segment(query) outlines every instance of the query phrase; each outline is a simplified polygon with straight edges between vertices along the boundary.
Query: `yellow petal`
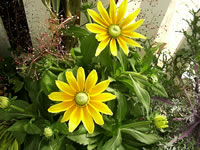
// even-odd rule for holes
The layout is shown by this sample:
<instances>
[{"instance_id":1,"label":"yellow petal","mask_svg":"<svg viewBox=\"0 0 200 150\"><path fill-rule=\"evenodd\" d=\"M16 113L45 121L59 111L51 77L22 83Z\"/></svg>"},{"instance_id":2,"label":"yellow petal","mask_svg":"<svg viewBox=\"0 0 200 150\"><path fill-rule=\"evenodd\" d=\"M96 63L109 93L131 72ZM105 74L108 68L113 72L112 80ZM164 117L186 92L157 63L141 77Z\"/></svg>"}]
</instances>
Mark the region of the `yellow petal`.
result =
<instances>
[{"instance_id":1,"label":"yellow petal","mask_svg":"<svg viewBox=\"0 0 200 150\"><path fill-rule=\"evenodd\" d=\"M103 6L101 1L98 1L97 4L97 8L102 17L106 23L110 25L111 23L111 19L110 19L106 10Z\"/></svg>"},{"instance_id":2,"label":"yellow petal","mask_svg":"<svg viewBox=\"0 0 200 150\"><path fill-rule=\"evenodd\" d=\"M67 110L75 104L73 101L68 101L70 102L66 101L68 102L64 102L57 104L56 104L52 106L48 109L48 112L55 113L65 111Z\"/></svg>"},{"instance_id":3,"label":"yellow petal","mask_svg":"<svg viewBox=\"0 0 200 150\"><path fill-rule=\"evenodd\" d=\"M63 92L53 92L48 95L48 96L50 100L57 101L72 101L74 98L74 96L69 95Z\"/></svg>"},{"instance_id":4,"label":"yellow petal","mask_svg":"<svg viewBox=\"0 0 200 150\"><path fill-rule=\"evenodd\" d=\"M132 46L143 48L140 44L133 40L125 37L124 36L120 36L122 37L120 38L128 44Z\"/></svg>"},{"instance_id":5,"label":"yellow petal","mask_svg":"<svg viewBox=\"0 0 200 150\"><path fill-rule=\"evenodd\" d=\"M136 18L140 11L140 8L138 8L138 9L129 15L124 19L120 25L120 27L124 27L128 25L130 23Z\"/></svg>"},{"instance_id":6,"label":"yellow petal","mask_svg":"<svg viewBox=\"0 0 200 150\"><path fill-rule=\"evenodd\" d=\"M69 132L73 132L77 127L79 125L82 118L82 108L80 107L81 108L77 107L71 114L70 116L69 125Z\"/></svg>"},{"instance_id":7,"label":"yellow petal","mask_svg":"<svg viewBox=\"0 0 200 150\"><path fill-rule=\"evenodd\" d=\"M117 50L116 41L113 37L112 40L110 42L110 49L111 53L113 56L117 56Z\"/></svg>"},{"instance_id":8,"label":"yellow petal","mask_svg":"<svg viewBox=\"0 0 200 150\"><path fill-rule=\"evenodd\" d=\"M135 30L143 24L144 20L145 19L142 19L138 20L138 21L123 28L122 27L122 31L127 31L131 32L131 31Z\"/></svg>"},{"instance_id":9,"label":"yellow petal","mask_svg":"<svg viewBox=\"0 0 200 150\"><path fill-rule=\"evenodd\" d=\"M83 68L81 67L79 67L77 73L77 81L79 89L79 91L83 91L85 83L85 73Z\"/></svg>"},{"instance_id":10,"label":"yellow petal","mask_svg":"<svg viewBox=\"0 0 200 150\"><path fill-rule=\"evenodd\" d=\"M84 126L89 133L92 134L94 130L94 124L93 120L88 111L86 107L83 107L82 120Z\"/></svg>"},{"instance_id":11,"label":"yellow petal","mask_svg":"<svg viewBox=\"0 0 200 150\"><path fill-rule=\"evenodd\" d=\"M90 103L94 108L103 113L109 115L113 115L112 111L111 111L107 105L101 102L95 101L90 101Z\"/></svg>"},{"instance_id":12,"label":"yellow petal","mask_svg":"<svg viewBox=\"0 0 200 150\"><path fill-rule=\"evenodd\" d=\"M74 105L67 110L64 114L63 118L62 118L61 122L67 122L69 120L72 113L75 109L77 107L75 103Z\"/></svg>"},{"instance_id":13,"label":"yellow petal","mask_svg":"<svg viewBox=\"0 0 200 150\"><path fill-rule=\"evenodd\" d=\"M112 23L112 24L116 24L116 8L117 10L116 5L114 0L110 0L110 7L109 12Z\"/></svg>"},{"instance_id":14,"label":"yellow petal","mask_svg":"<svg viewBox=\"0 0 200 150\"><path fill-rule=\"evenodd\" d=\"M123 36L121 36L117 38L117 40L120 46L126 55L128 55L129 51L128 46L127 46L125 41L121 39L123 38L120 38Z\"/></svg>"},{"instance_id":15,"label":"yellow petal","mask_svg":"<svg viewBox=\"0 0 200 150\"><path fill-rule=\"evenodd\" d=\"M123 31L122 30L122 35L128 37L133 38L137 38L146 39L146 37L141 34L137 33L137 32Z\"/></svg>"},{"instance_id":16,"label":"yellow petal","mask_svg":"<svg viewBox=\"0 0 200 150\"><path fill-rule=\"evenodd\" d=\"M105 33L97 34L96 33L96 38L98 41L102 41L108 38L109 37L108 33L104 32Z\"/></svg>"},{"instance_id":17,"label":"yellow petal","mask_svg":"<svg viewBox=\"0 0 200 150\"><path fill-rule=\"evenodd\" d=\"M91 89L90 93L88 94L91 96L99 95L100 93L104 92L109 85L110 81L108 80L104 80L106 81L103 81L99 83Z\"/></svg>"},{"instance_id":18,"label":"yellow petal","mask_svg":"<svg viewBox=\"0 0 200 150\"><path fill-rule=\"evenodd\" d=\"M128 1L129 0L124 0L121 4L118 10L117 17L117 19L116 24L120 24L120 23L125 15L127 9Z\"/></svg>"},{"instance_id":19,"label":"yellow petal","mask_svg":"<svg viewBox=\"0 0 200 150\"><path fill-rule=\"evenodd\" d=\"M96 70L92 70L94 71L91 71L86 80L85 85L85 92L89 93L90 91L95 85L98 79L98 78Z\"/></svg>"},{"instance_id":20,"label":"yellow petal","mask_svg":"<svg viewBox=\"0 0 200 150\"><path fill-rule=\"evenodd\" d=\"M103 125L104 123L103 119L101 115L92 105L88 105L88 107L87 107L90 114L96 123L100 125Z\"/></svg>"},{"instance_id":21,"label":"yellow petal","mask_svg":"<svg viewBox=\"0 0 200 150\"><path fill-rule=\"evenodd\" d=\"M56 84L59 89L65 93L72 96L75 95L76 91L71 88L68 84L58 80L56 80Z\"/></svg>"},{"instance_id":22,"label":"yellow petal","mask_svg":"<svg viewBox=\"0 0 200 150\"><path fill-rule=\"evenodd\" d=\"M115 99L116 97L116 96L110 93L102 93L102 94L95 96L90 96L90 100L93 101L104 102Z\"/></svg>"},{"instance_id":23,"label":"yellow petal","mask_svg":"<svg viewBox=\"0 0 200 150\"><path fill-rule=\"evenodd\" d=\"M110 40L110 37L107 37L106 39L100 42L99 46L98 46L96 51L95 56L98 56L105 48L108 44Z\"/></svg>"},{"instance_id":24,"label":"yellow petal","mask_svg":"<svg viewBox=\"0 0 200 150\"><path fill-rule=\"evenodd\" d=\"M87 10L89 15L91 16L94 21L103 26L106 28L110 25L106 23L98 14L98 13L93 10L89 9Z\"/></svg>"},{"instance_id":25,"label":"yellow petal","mask_svg":"<svg viewBox=\"0 0 200 150\"><path fill-rule=\"evenodd\" d=\"M88 23L90 24L86 24L86 28L91 32L96 33L100 33L107 32L107 29L99 25L92 23Z\"/></svg>"},{"instance_id":26,"label":"yellow petal","mask_svg":"<svg viewBox=\"0 0 200 150\"><path fill-rule=\"evenodd\" d=\"M66 74L66 78L70 86L73 90L78 91L78 86L75 78L72 72L67 71Z\"/></svg>"}]
</instances>

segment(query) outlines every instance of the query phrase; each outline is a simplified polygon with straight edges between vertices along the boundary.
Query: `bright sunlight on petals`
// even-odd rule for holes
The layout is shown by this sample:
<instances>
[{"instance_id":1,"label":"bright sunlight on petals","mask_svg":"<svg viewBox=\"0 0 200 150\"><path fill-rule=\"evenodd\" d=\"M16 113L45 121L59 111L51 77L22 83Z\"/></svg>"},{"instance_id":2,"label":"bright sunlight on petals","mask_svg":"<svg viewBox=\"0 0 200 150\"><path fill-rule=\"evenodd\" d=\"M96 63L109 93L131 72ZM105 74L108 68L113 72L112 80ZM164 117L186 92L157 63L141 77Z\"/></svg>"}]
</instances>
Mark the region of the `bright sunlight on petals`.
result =
<instances>
[{"instance_id":1,"label":"bright sunlight on petals","mask_svg":"<svg viewBox=\"0 0 200 150\"><path fill-rule=\"evenodd\" d=\"M103 125L104 123L101 113L112 115L112 112L107 105L102 102L104 102L115 99L117 97L116 96L110 93L103 93L106 89L110 83L109 80L106 80L101 82L96 85L98 78L98 76L96 70L92 70L89 74L87 78L85 76L85 72L83 68L79 67L77 71L77 74L76 79L71 71L67 71L66 74L66 78L68 82L68 84L61 81L56 81L56 84L58 87L62 92L53 92L48 95L49 99L50 99L54 101L63 101L61 102L50 107L49 107L48 111L52 113L56 113L65 111L64 115L61 120L61 122L65 122L70 121L68 122L69 128L69 132L73 132L79 125L82 122L89 134L93 133L94 129L94 122L100 125Z\"/></svg>"},{"instance_id":2,"label":"bright sunlight on petals","mask_svg":"<svg viewBox=\"0 0 200 150\"><path fill-rule=\"evenodd\" d=\"M128 45L129 45L142 48L142 46L135 41L131 39L136 38L146 39L146 37L138 33L134 32L135 30L143 24L144 20L145 19L141 19L134 23L131 22L137 17L140 12L140 8L126 17L124 19L124 17L126 13L128 4L128 0L124 0L119 7L117 12L117 8L114 0L110 0L109 14L103 6L101 1L97 1L97 8L99 12L99 14L93 10L89 9L88 8L88 13L96 23L90 23L86 24L86 27L90 32L98 34L96 36L96 40L100 41L99 45L97 48L95 56L98 56L108 45L110 48L111 53L113 56L117 56L117 42L127 56L129 54L129 50Z\"/></svg>"}]
</instances>

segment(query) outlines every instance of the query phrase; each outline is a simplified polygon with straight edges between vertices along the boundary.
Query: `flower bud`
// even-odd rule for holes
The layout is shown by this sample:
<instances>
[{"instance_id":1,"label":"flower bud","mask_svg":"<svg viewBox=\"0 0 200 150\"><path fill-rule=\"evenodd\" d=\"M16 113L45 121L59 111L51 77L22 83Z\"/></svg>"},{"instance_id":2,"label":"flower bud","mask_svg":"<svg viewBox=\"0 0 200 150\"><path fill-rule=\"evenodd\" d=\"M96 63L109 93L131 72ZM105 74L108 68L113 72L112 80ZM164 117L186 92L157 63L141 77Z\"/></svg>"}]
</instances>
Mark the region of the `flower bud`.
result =
<instances>
[{"instance_id":1,"label":"flower bud","mask_svg":"<svg viewBox=\"0 0 200 150\"><path fill-rule=\"evenodd\" d=\"M174 83L177 87L180 83L180 82L177 76L176 78L175 76L174 81Z\"/></svg>"},{"instance_id":2,"label":"flower bud","mask_svg":"<svg viewBox=\"0 0 200 150\"><path fill-rule=\"evenodd\" d=\"M168 127L168 123L167 119L165 115L156 115L154 118L154 125L159 129L167 128Z\"/></svg>"},{"instance_id":3,"label":"flower bud","mask_svg":"<svg viewBox=\"0 0 200 150\"><path fill-rule=\"evenodd\" d=\"M51 128L50 127L46 127L44 130L44 134L46 138L48 138L52 136L53 134L53 132Z\"/></svg>"},{"instance_id":4,"label":"flower bud","mask_svg":"<svg viewBox=\"0 0 200 150\"><path fill-rule=\"evenodd\" d=\"M9 101L7 97L1 96L0 97L0 108L3 108L4 109L8 107Z\"/></svg>"}]
</instances>

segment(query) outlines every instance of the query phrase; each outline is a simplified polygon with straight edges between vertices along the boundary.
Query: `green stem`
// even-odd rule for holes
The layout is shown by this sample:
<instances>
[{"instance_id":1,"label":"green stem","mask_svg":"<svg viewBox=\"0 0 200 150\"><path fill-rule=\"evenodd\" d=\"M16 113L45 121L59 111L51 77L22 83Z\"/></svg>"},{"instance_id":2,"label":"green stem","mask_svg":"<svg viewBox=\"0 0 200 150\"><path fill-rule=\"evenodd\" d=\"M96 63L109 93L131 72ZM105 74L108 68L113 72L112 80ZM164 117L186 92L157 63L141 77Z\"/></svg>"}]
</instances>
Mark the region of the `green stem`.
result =
<instances>
[{"instance_id":1,"label":"green stem","mask_svg":"<svg viewBox=\"0 0 200 150\"><path fill-rule=\"evenodd\" d=\"M49 69L52 71L61 72L66 71L63 69L51 66Z\"/></svg>"},{"instance_id":2,"label":"green stem","mask_svg":"<svg viewBox=\"0 0 200 150\"><path fill-rule=\"evenodd\" d=\"M88 12L86 12L86 13L89 23L93 23L92 22L91 18Z\"/></svg>"},{"instance_id":3,"label":"green stem","mask_svg":"<svg viewBox=\"0 0 200 150\"><path fill-rule=\"evenodd\" d=\"M24 112L24 109L18 107L13 105L10 105L10 107L21 112Z\"/></svg>"},{"instance_id":4,"label":"green stem","mask_svg":"<svg viewBox=\"0 0 200 150\"><path fill-rule=\"evenodd\" d=\"M14 105L10 105L10 109L11 108L23 113L22 115L21 113L21 115L29 117L34 117L34 115L30 114L25 114L25 110L21 108Z\"/></svg>"}]
</instances>

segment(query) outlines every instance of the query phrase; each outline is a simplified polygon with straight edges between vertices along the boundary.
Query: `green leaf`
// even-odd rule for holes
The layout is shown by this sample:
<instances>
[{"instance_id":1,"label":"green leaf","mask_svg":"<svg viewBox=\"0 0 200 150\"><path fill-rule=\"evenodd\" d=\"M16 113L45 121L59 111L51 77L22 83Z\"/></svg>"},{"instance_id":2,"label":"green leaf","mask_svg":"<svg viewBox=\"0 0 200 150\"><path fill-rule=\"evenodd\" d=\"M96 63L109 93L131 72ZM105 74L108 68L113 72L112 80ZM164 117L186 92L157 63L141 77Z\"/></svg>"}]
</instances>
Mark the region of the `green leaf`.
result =
<instances>
[{"instance_id":1,"label":"green leaf","mask_svg":"<svg viewBox=\"0 0 200 150\"><path fill-rule=\"evenodd\" d=\"M42 140L40 136L41 135L32 135L27 137L26 138L24 144L24 150L39 150L40 144Z\"/></svg>"},{"instance_id":2,"label":"green leaf","mask_svg":"<svg viewBox=\"0 0 200 150\"><path fill-rule=\"evenodd\" d=\"M123 71L127 70L128 65L128 61L127 57L124 53L120 47L120 50L118 52L117 57L123 69Z\"/></svg>"},{"instance_id":3,"label":"green leaf","mask_svg":"<svg viewBox=\"0 0 200 150\"><path fill-rule=\"evenodd\" d=\"M127 109L124 108L127 108L127 101L125 97L122 93L116 91L115 94L117 97L118 103L117 107L117 111L116 115L117 115L118 122L122 122L125 118L126 117Z\"/></svg>"},{"instance_id":4,"label":"green leaf","mask_svg":"<svg viewBox=\"0 0 200 150\"><path fill-rule=\"evenodd\" d=\"M59 14L60 4L60 0L51 0L52 4L53 12L56 12L57 16Z\"/></svg>"},{"instance_id":5,"label":"green leaf","mask_svg":"<svg viewBox=\"0 0 200 150\"><path fill-rule=\"evenodd\" d=\"M9 82L9 83L14 85L13 88L14 92L17 93L18 92L23 88L24 82L23 82L18 79L12 78L14 79L10 79Z\"/></svg>"},{"instance_id":6,"label":"green leaf","mask_svg":"<svg viewBox=\"0 0 200 150\"><path fill-rule=\"evenodd\" d=\"M113 61L111 60L113 60L111 55L109 46L107 46L101 53L98 57L99 60L101 64L102 65L110 69L110 71L113 67Z\"/></svg>"},{"instance_id":7,"label":"green leaf","mask_svg":"<svg viewBox=\"0 0 200 150\"><path fill-rule=\"evenodd\" d=\"M59 122L57 122L53 124L53 128L57 130L61 133L65 135L65 134L69 134L68 128L66 124L67 123L62 123L58 121Z\"/></svg>"},{"instance_id":8,"label":"green leaf","mask_svg":"<svg viewBox=\"0 0 200 150\"><path fill-rule=\"evenodd\" d=\"M140 150L140 149L133 147L127 144L123 144L123 146L124 146L126 150Z\"/></svg>"},{"instance_id":9,"label":"green leaf","mask_svg":"<svg viewBox=\"0 0 200 150\"><path fill-rule=\"evenodd\" d=\"M73 36L77 37L81 40L85 37L89 36L90 34L88 31L82 28L74 26L71 26L67 29L61 29L61 31L62 31L64 35Z\"/></svg>"},{"instance_id":10,"label":"green leaf","mask_svg":"<svg viewBox=\"0 0 200 150\"><path fill-rule=\"evenodd\" d=\"M131 80L133 84L132 84L137 97L138 97L138 100L142 103L145 108L147 113L147 118L149 114L150 100L150 98L149 93L138 84L131 76L130 74L130 76Z\"/></svg>"},{"instance_id":11,"label":"green leaf","mask_svg":"<svg viewBox=\"0 0 200 150\"><path fill-rule=\"evenodd\" d=\"M121 125L120 127L121 129L124 128L134 128L135 130L142 131L147 131L151 130L150 126L152 122L150 121L141 121L135 122L134 120L134 122L126 124Z\"/></svg>"},{"instance_id":12,"label":"green leaf","mask_svg":"<svg viewBox=\"0 0 200 150\"><path fill-rule=\"evenodd\" d=\"M76 59L78 58L76 57L81 55L81 51L80 48L72 48L70 51L71 54L74 59Z\"/></svg>"},{"instance_id":13,"label":"green leaf","mask_svg":"<svg viewBox=\"0 0 200 150\"><path fill-rule=\"evenodd\" d=\"M106 142L102 149L103 150L115 150L119 147L120 147L122 141L121 132L119 129L117 135L112 137L111 139Z\"/></svg>"},{"instance_id":14,"label":"green leaf","mask_svg":"<svg viewBox=\"0 0 200 150\"><path fill-rule=\"evenodd\" d=\"M21 131L15 132L17 131L12 131L12 134L16 139L19 145L22 145L20 144L24 143L25 138L26 134L25 132L19 132Z\"/></svg>"},{"instance_id":15,"label":"green leaf","mask_svg":"<svg viewBox=\"0 0 200 150\"><path fill-rule=\"evenodd\" d=\"M132 71L137 72L136 68L135 67L136 62L134 58L132 58L128 59L128 60L132 68Z\"/></svg>"},{"instance_id":16,"label":"green leaf","mask_svg":"<svg viewBox=\"0 0 200 150\"><path fill-rule=\"evenodd\" d=\"M57 79L64 82L68 82L66 80L65 72L66 71L62 72L58 75Z\"/></svg>"},{"instance_id":17,"label":"green leaf","mask_svg":"<svg viewBox=\"0 0 200 150\"><path fill-rule=\"evenodd\" d=\"M82 135L68 136L66 137L73 141L82 145L88 145L89 143L89 137L88 139L87 134L80 134Z\"/></svg>"},{"instance_id":18,"label":"green leaf","mask_svg":"<svg viewBox=\"0 0 200 150\"><path fill-rule=\"evenodd\" d=\"M28 93L30 98L31 98L32 103L37 104L38 102L38 97L37 99L38 95L38 94L40 90L40 88L37 80L34 80L28 77L25 79L25 88Z\"/></svg>"},{"instance_id":19,"label":"green leaf","mask_svg":"<svg viewBox=\"0 0 200 150\"><path fill-rule=\"evenodd\" d=\"M168 96L167 91L166 93L165 89L162 84L161 84L157 82L155 83L151 86L151 87L153 91L153 93L157 96L159 96L167 98Z\"/></svg>"},{"instance_id":20,"label":"green leaf","mask_svg":"<svg viewBox=\"0 0 200 150\"><path fill-rule=\"evenodd\" d=\"M18 150L18 146L19 148L17 140L15 139L13 143L12 142L12 146L8 149L11 150Z\"/></svg>"},{"instance_id":21,"label":"green leaf","mask_svg":"<svg viewBox=\"0 0 200 150\"><path fill-rule=\"evenodd\" d=\"M133 78L135 80L143 84L143 85L150 86L152 85L148 82L148 78L144 75L140 74L141 73L126 71L128 72L123 72L126 74L130 74Z\"/></svg>"},{"instance_id":22,"label":"green leaf","mask_svg":"<svg viewBox=\"0 0 200 150\"><path fill-rule=\"evenodd\" d=\"M15 131L24 132L25 130L24 131L24 126L30 121L28 120L18 120L17 122L12 125L12 126L8 128L8 131Z\"/></svg>"},{"instance_id":23,"label":"green leaf","mask_svg":"<svg viewBox=\"0 0 200 150\"><path fill-rule=\"evenodd\" d=\"M57 89L55 82L56 78L57 80L57 76L50 71L48 70L44 72L43 73L42 78L40 84L41 87L45 94L48 95L52 92L57 90Z\"/></svg>"},{"instance_id":24,"label":"green leaf","mask_svg":"<svg viewBox=\"0 0 200 150\"><path fill-rule=\"evenodd\" d=\"M122 133L125 133L130 135L134 138L141 142L149 145L150 144L156 143L158 141L162 139L157 135L155 134L149 134L143 133L134 129L130 129L126 128L125 129L121 129Z\"/></svg>"},{"instance_id":25,"label":"green leaf","mask_svg":"<svg viewBox=\"0 0 200 150\"><path fill-rule=\"evenodd\" d=\"M90 64L92 59L95 55L96 50L98 45L98 41L96 39L94 34L91 34L81 40L80 42L81 46L80 46L82 57L83 55L83 63L86 65Z\"/></svg>"},{"instance_id":26,"label":"green leaf","mask_svg":"<svg viewBox=\"0 0 200 150\"><path fill-rule=\"evenodd\" d=\"M39 127L32 123L29 123L24 125L24 130L29 134L40 134L41 133L41 129Z\"/></svg>"}]
</instances>

